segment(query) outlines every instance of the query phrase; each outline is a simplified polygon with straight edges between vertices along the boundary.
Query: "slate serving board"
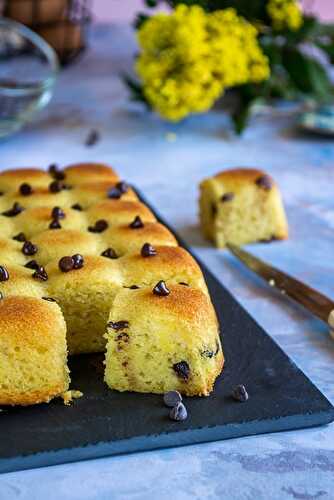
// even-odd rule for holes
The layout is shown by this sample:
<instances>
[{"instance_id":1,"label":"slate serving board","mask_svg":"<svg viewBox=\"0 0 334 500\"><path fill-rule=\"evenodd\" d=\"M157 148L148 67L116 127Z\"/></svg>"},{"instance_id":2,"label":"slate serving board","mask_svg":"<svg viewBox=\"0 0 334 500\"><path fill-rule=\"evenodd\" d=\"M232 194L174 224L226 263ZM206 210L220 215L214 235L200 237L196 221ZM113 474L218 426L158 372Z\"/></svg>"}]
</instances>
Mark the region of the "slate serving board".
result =
<instances>
[{"instance_id":1,"label":"slate serving board","mask_svg":"<svg viewBox=\"0 0 334 500\"><path fill-rule=\"evenodd\" d=\"M168 420L168 409L163 405L161 395L111 392L103 383L103 355L82 355L70 359L72 387L83 391L84 397L75 401L72 406L66 408L60 400L36 406L23 408L4 408L0 415L0 472L7 472L117 454L204 442L256 434L310 427L329 423L334 420L334 407L204 266L200 262L221 325L223 346L226 363L223 373L216 382L213 394L208 398L184 398L190 416L182 424ZM231 388L240 383L246 384L251 399L244 403L236 402L230 398ZM161 222L169 226L140 194L141 199L151 208ZM188 247L178 238L181 246Z\"/></svg>"}]
</instances>

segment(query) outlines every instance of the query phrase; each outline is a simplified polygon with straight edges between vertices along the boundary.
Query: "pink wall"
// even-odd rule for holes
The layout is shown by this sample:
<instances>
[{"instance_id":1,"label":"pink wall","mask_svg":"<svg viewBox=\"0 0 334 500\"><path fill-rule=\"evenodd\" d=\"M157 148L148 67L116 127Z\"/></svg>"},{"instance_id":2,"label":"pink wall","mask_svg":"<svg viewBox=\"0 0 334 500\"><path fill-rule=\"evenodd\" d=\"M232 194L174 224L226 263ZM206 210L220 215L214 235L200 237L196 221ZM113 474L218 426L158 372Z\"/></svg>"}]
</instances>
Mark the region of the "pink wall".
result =
<instances>
[{"instance_id":1,"label":"pink wall","mask_svg":"<svg viewBox=\"0 0 334 500\"><path fill-rule=\"evenodd\" d=\"M96 19L100 21L129 21L134 18L134 14L140 10L143 10L143 0L93 0L95 15ZM308 8L310 8L313 12L317 12L323 19L334 20L334 0L304 0L302 3Z\"/></svg>"}]
</instances>

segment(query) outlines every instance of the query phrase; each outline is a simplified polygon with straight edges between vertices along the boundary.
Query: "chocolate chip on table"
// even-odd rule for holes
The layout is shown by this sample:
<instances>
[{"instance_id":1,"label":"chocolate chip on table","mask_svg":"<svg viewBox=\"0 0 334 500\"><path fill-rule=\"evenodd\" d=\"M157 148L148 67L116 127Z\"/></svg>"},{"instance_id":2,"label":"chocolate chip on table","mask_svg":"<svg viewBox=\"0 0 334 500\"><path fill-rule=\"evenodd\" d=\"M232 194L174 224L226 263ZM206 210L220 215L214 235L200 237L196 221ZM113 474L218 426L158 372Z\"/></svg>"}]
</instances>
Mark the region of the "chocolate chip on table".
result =
<instances>
[{"instance_id":1,"label":"chocolate chip on table","mask_svg":"<svg viewBox=\"0 0 334 500\"><path fill-rule=\"evenodd\" d=\"M38 250L37 246L33 244L33 243L29 241L25 241L24 245L23 243L22 252L23 254L29 256L36 254Z\"/></svg>"},{"instance_id":2,"label":"chocolate chip on table","mask_svg":"<svg viewBox=\"0 0 334 500\"><path fill-rule=\"evenodd\" d=\"M55 180L49 184L49 191L52 193L58 193L62 191L63 188L64 190L64 185L61 181Z\"/></svg>"},{"instance_id":3,"label":"chocolate chip on table","mask_svg":"<svg viewBox=\"0 0 334 500\"><path fill-rule=\"evenodd\" d=\"M177 363L176 362L173 366L173 369L179 378L183 379L184 381L188 380L190 373L190 368L187 362L185 361L181 361Z\"/></svg>"},{"instance_id":4,"label":"chocolate chip on table","mask_svg":"<svg viewBox=\"0 0 334 500\"><path fill-rule=\"evenodd\" d=\"M80 254L74 254L72 257L74 263L73 268L75 269L79 269L83 267L84 263L84 259L82 255Z\"/></svg>"},{"instance_id":5,"label":"chocolate chip on table","mask_svg":"<svg viewBox=\"0 0 334 500\"><path fill-rule=\"evenodd\" d=\"M240 384L241 385L238 385L233 389L232 394L233 399L239 402L244 402L248 400L249 396L246 389L244 385Z\"/></svg>"},{"instance_id":6,"label":"chocolate chip on table","mask_svg":"<svg viewBox=\"0 0 334 500\"><path fill-rule=\"evenodd\" d=\"M123 193L115 186L108 190L107 197L111 199L120 199Z\"/></svg>"},{"instance_id":7,"label":"chocolate chip on table","mask_svg":"<svg viewBox=\"0 0 334 500\"><path fill-rule=\"evenodd\" d=\"M170 294L170 290L167 288L166 283L162 280L160 280L155 286L153 289L153 294L160 296L167 296Z\"/></svg>"},{"instance_id":8,"label":"chocolate chip on table","mask_svg":"<svg viewBox=\"0 0 334 500\"><path fill-rule=\"evenodd\" d=\"M129 225L130 228L133 229L139 229L144 227L144 224L140 217L140 216L137 215L134 219Z\"/></svg>"},{"instance_id":9,"label":"chocolate chip on table","mask_svg":"<svg viewBox=\"0 0 334 500\"><path fill-rule=\"evenodd\" d=\"M63 210L60 207L56 206L52 209L51 216L54 219L61 219L65 218L65 214Z\"/></svg>"},{"instance_id":10,"label":"chocolate chip on table","mask_svg":"<svg viewBox=\"0 0 334 500\"><path fill-rule=\"evenodd\" d=\"M266 174L257 178L255 182L257 186L258 186L263 189L269 191L273 186L273 182L271 178L267 175Z\"/></svg>"},{"instance_id":11,"label":"chocolate chip on table","mask_svg":"<svg viewBox=\"0 0 334 500\"><path fill-rule=\"evenodd\" d=\"M144 257L148 257L155 256L157 253L156 249L150 244L149 243L145 243L142 248L141 251L141 256Z\"/></svg>"},{"instance_id":12,"label":"chocolate chip on table","mask_svg":"<svg viewBox=\"0 0 334 500\"><path fill-rule=\"evenodd\" d=\"M129 322L125 320L120 320L122 321L114 322L110 321L107 323L107 327L110 328L114 329L115 331L119 331L129 327Z\"/></svg>"},{"instance_id":13,"label":"chocolate chip on table","mask_svg":"<svg viewBox=\"0 0 334 500\"><path fill-rule=\"evenodd\" d=\"M60 259L58 264L59 268L62 272L67 272L71 271L74 267L74 261L72 257L70 256L65 256Z\"/></svg>"},{"instance_id":14,"label":"chocolate chip on table","mask_svg":"<svg viewBox=\"0 0 334 500\"><path fill-rule=\"evenodd\" d=\"M93 146L99 142L100 138L100 134L98 130L94 129L92 129L89 133L85 141L85 145L88 147L89 147Z\"/></svg>"},{"instance_id":15,"label":"chocolate chip on table","mask_svg":"<svg viewBox=\"0 0 334 500\"><path fill-rule=\"evenodd\" d=\"M23 183L22 185L21 183L19 190L20 194L24 196L28 196L32 194L33 192L32 187L27 183Z\"/></svg>"},{"instance_id":16,"label":"chocolate chip on table","mask_svg":"<svg viewBox=\"0 0 334 500\"><path fill-rule=\"evenodd\" d=\"M124 181L119 181L115 186L120 192L121 194L125 194L129 189L129 188L128 184Z\"/></svg>"},{"instance_id":17,"label":"chocolate chip on table","mask_svg":"<svg viewBox=\"0 0 334 500\"><path fill-rule=\"evenodd\" d=\"M7 267L1 266L0 267L0 280L1 282L9 280L9 274L6 268Z\"/></svg>"},{"instance_id":18,"label":"chocolate chip on table","mask_svg":"<svg viewBox=\"0 0 334 500\"><path fill-rule=\"evenodd\" d=\"M39 266L37 270L32 274L32 276L34 279L38 279L43 281L47 281L48 279L48 275L44 267L43 266Z\"/></svg>"},{"instance_id":19,"label":"chocolate chip on table","mask_svg":"<svg viewBox=\"0 0 334 500\"><path fill-rule=\"evenodd\" d=\"M185 405L181 402L179 402L170 410L169 417L171 420L178 421L182 421L186 420L188 415L187 412Z\"/></svg>"},{"instance_id":20,"label":"chocolate chip on table","mask_svg":"<svg viewBox=\"0 0 334 500\"><path fill-rule=\"evenodd\" d=\"M21 213L24 209L18 202L14 202L12 208L2 213L2 215L6 216L11 217L15 216Z\"/></svg>"},{"instance_id":21,"label":"chocolate chip on table","mask_svg":"<svg viewBox=\"0 0 334 500\"><path fill-rule=\"evenodd\" d=\"M38 270L40 266L39 265L36 260L31 260L25 264L24 267L31 269Z\"/></svg>"},{"instance_id":22,"label":"chocolate chip on table","mask_svg":"<svg viewBox=\"0 0 334 500\"><path fill-rule=\"evenodd\" d=\"M164 404L168 407L173 407L177 405L177 403L182 402L182 398L181 394L177 391L176 390L172 390L167 392L166 392L163 397Z\"/></svg>"},{"instance_id":23,"label":"chocolate chip on table","mask_svg":"<svg viewBox=\"0 0 334 500\"><path fill-rule=\"evenodd\" d=\"M12 238L12 239L17 241L22 242L26 241L26 237L24 233L22 232L19 233Z\"/></svg>"},{"instance_id":24,"label":"chocolate chip on table","mask_svg":"<svg viewBox=\"0 0 334 500\"><path fill-rule=\"evenodd\" d=\"M112 259L117 259L118 257L118 256L114 249L110 247L109 247L101 253L101 256Z\"/></svg>"},{"instance_id":25,"label":"chocolate chip on table","mask_svg":"<svg viewBox=\"0 0 334 500\"><path fill-rule=\"evenodd\" d=\"M61 229L61 225L58 219L53 219L49 225L49 229Z\"/></svg>"},{"instance_id":26,"label":"chocolate chip on table","mask_svg":"<svg viewBox=\"0 0 334 500\"><path fill-rule=\"evenodd\" d=\"M221 201L224 202L228 202L233 200L235 196L233 192L229 192L224 194L223 194L221 198Z\"/></svg>"},{"instance_id":27,"label":"chocolate chip on table","mask_svg":"<svg viewBox=\"0 0 334 500\"><path fill-rule=\"evenodd\" d=\"M94 226L90 226L88 227L88 231L95 233L100 233L104 231L108 228L108 223L106 220L102 219L101 219L97 221L96 221Z\"/></svg>"},{"instance_id":28,"label":"chocolate chip on table","mask_svg":"<svg viewBox=\"0 0 334 500\"><path fill-rule=\"evenodd\" d=\"M57 302L56 299L55 299L51 297L42 297L42 299L50 302Z\"/></svg>"},{"instance_id":29,"label":"chocolate chip on table","mask_svg":"<svg viewBox=\"0 0 334 500\"><path fill-rule=\"evenodd\" d=\"M71 208L78 211L82 211L83 210L82 206L78 203L76 203L72 205Z\"/></svg>"}]
</instances>

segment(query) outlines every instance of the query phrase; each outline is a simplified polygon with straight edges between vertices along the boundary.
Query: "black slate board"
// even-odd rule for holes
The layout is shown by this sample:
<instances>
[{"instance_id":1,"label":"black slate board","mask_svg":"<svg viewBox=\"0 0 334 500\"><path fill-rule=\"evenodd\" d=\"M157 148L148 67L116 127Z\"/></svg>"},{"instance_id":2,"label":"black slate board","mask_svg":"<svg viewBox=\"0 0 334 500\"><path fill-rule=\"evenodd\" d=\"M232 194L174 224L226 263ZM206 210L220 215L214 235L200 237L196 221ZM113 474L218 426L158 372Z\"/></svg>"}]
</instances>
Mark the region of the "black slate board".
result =
<instances>
[{"instance_id":1,"label":"black slate board","mask_svg":"<svg viewBox=\"0 0 334 500\"><path fill-rule=\"evenodd\" d=\"M72 387L84 391L84 397L75 401L71 407L65 407L60 400L32 407L4 409L0 414L0 473L124 453L224 439L249 435L310 427L329 423L334 420L334 408L322 394L204 266L200 263L207 282L223 333L222 340L226 363L223 373L216 383L214 393L208 398L185 398L189 418L181 424L168 420L168 409L163 406L161 396L110 391L103 383L102 355L83 355L70 359ZM245 403L238 403L230 398L231 388L240 383L246 383L251 398ZM168 226L164 220L158 216L161 222ZM188 248L181 240L182 247Z\"/></svg>"}]
</instances>

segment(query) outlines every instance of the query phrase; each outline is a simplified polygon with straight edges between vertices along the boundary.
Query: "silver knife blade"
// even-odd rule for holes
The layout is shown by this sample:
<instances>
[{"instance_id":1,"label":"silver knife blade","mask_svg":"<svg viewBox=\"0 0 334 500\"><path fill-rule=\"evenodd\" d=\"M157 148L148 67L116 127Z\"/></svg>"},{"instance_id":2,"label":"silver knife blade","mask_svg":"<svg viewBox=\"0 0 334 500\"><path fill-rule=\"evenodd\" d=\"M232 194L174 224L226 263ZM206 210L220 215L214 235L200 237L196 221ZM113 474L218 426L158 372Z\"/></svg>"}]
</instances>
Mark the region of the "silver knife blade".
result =
<instances>
[{"instance_id":1,"label":"silver knife blade","mask_svg":"<svg viewBox=\"0 0 334 500\"><path fill-rule=\"evenodd\" d=\"M327 323L331 314L334 309L334 301L314 289L274 267L269 265L263 261L237 246L232 244L227 244L228 249L251 270L268 282L269 285L276 288L303 306L312 313Z\"/></svg>"}]
</instances>

